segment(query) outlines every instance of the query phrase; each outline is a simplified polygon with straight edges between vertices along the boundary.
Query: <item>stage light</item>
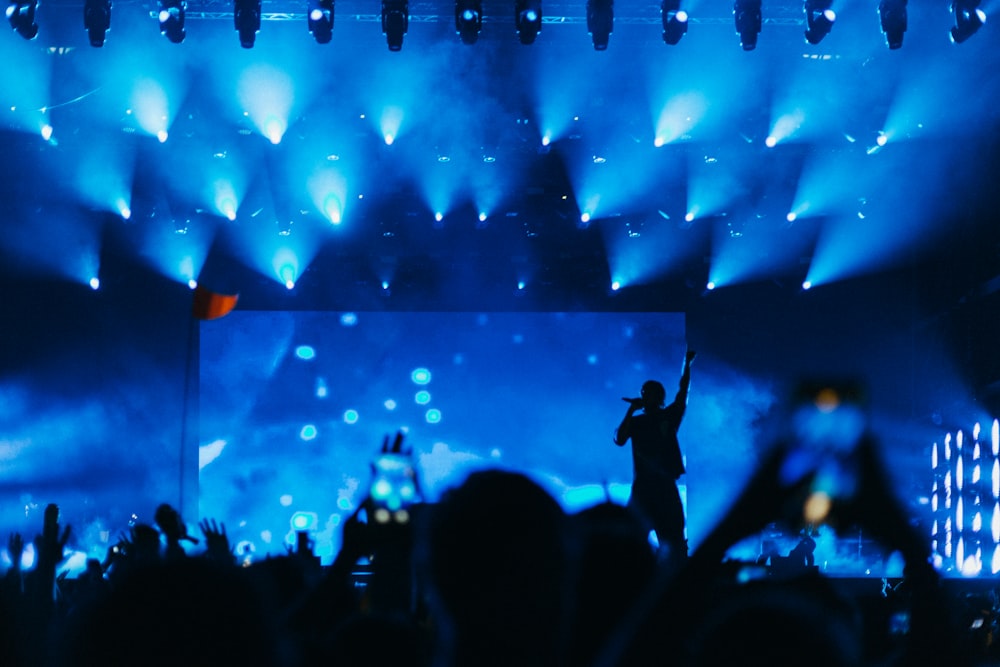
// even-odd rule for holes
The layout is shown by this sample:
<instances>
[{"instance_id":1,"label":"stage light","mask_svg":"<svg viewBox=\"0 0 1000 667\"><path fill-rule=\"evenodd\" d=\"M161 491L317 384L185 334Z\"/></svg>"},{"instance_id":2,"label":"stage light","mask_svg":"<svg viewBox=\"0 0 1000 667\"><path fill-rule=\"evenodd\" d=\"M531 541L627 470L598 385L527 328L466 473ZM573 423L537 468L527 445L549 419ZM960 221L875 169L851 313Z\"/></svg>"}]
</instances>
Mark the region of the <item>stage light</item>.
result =
<instances>
[{"instance_id":1,"label":"stage light","mask_svg":"<svg viewBox=\"0 0 1000 667\"><path fill-rule=\"evenodd\" d=\"M610 36L613 30L614 15L613 10L613 0L587 0L587 25L595 50L602 51L607 49Z\"/></svg>"},{"instance_id":2,"label":"stage light","mask_svg":"<svg viewBox=\"0 0 1000 667\"><path fill-rule=\"evenodd\" d=\"M663 39L666 44L671 45L677 45L688 29L688 15L686 11L679 9L679 0L664 0L661 6L661 16L663 28Z\"/></svg>"},{"instance_id":3,"label":"stage light","mask_svg":"<svg viewBox=\"0 0 1000 667\"><path fill-rule=\"evenodd\" d=\"M12 0L6 10L6 16L12 28L25 39L30 40L37 36L38 30L38 26L35 22L35 15L37 10L38 4L37 0L30 0L26 1L16 0Z\"/></svg>"},{"instance_id":4,"label":"stage light","mask_svg":"<svg viewBox=\"0 0 1000 667\"><path fill-rule=\"evenodd\" d=\"M334 0L311 0L311 6L308 15L308 28L317 43L324 44L331 42L334 22Z\"/></svg>"},{"instance_id":5,"label":"stage light","mask_svg":"<svg viewBox=\"0 0 1000 667\"><path fill-rule=\"evenodd\" d=\"M521 44L532 44L540 31L542 19L541 0L515 0L515 23Z\"/></svg>"},{"instance_id":6,"label":"stage light","mask_svg":"<svg viewBox=\"0 0 1000 667\"><path fill-rule=\"evenodd\" d=\"M158 16L161 34L165 35L172 43L182 43L186 35L186 32L184 27L187 4L185 0L160 0L160 10Z\"/></svg>"},{"instance_id":7,"label":"stage light","mask_svg":"<svg viewBox=\"0 0 1000 667\"><path fill-rule=\"evenodd\" d=\"M241 46L248 49L254 46L256 35L259 31L261 26L261 0L234 0L234 22L235 28L238 32Z\"/></svg>"},{"instance_id":8,"label":"stage light","mask_svg":"<svg viewBox=\"0 0 1000 667\"><path fill-rule=\"evenodd\" d=\"M805 32L805 38L808 43L815 45L819 43L830 31L836 18L836 14L831 8L832 0L805 0L804 5L807 26Z\"/></svg>"},{"instance_id":9,"label":"stage light","mask_svg":"<svg viewBox=\"0 0 1000 667\"><path fill-rule=\"evenodd\" d=\"M761 0L735 0L734 15L736 30L739 35L743 50L750 51L756 48L758 36L762 28Z\"/></svg>"},{"instance_id":10,"label":"stage light","mask_svg":"<svg viewBox=\"0 0 1000 667\"><path fill-rule=\"evenodd\" d=\"M889 49L894 50L901 48L904 34L907 29L907 0L881 0L878 7L881 29L884 34Z\"/></svg>"},{"instance_id":11,"label":"stage light","mask_svg":"<svg viewBox=\"0 0 1000 667\"><path fill-rule=\"evenodd\" d=\"M110 28L112 0L85 0L84 9L84 26L87 31L91 46L100 47L104 45L106 34Z\"/></svg>"},{"instance_id":12,"label":"stage light","mask_svg":"<svg viewBox=\"0 0 1000 667\"><path fill-rule=\"evenodd\" d=\"M456 29L463 43L468 44L472 44L477 41L482 25L482 4L481 0L456 0L455 7L455 11Z\"/></svg>"},{"instance_id":13,"label":"stage light","mask_svg":"<svg viewBox=\"0 0 1000 667\"><path fill-rule=\"evenodd\" d=\"M408 29L408 0L382 0L381 9L381 20L383 32L386 36L389 51L401 51L403 38Z\"/></svg>"},{"instance_id":14,"label":"stage light","mask_svg":"<svg viewBox=\"0 0 1000 667\"><path fill-rule=\"evenodd\" d=\"M950 31L951 40L955 43L961 43L973 35L984 23L987 15L979 8L980 0L953 0L951 8L954 15L955 25Z\"/></svg>"},{"instance_id":15,"label":"stage light","mask_svg":"<svg viewBox=\"0 0 1000 667\"><path fill-rule=\"evenodd\" d=\"M89 280L89 284L92 290L98 290L100 286L100 282L99 278L95 276Z\"/></svg>"}]
</instances>

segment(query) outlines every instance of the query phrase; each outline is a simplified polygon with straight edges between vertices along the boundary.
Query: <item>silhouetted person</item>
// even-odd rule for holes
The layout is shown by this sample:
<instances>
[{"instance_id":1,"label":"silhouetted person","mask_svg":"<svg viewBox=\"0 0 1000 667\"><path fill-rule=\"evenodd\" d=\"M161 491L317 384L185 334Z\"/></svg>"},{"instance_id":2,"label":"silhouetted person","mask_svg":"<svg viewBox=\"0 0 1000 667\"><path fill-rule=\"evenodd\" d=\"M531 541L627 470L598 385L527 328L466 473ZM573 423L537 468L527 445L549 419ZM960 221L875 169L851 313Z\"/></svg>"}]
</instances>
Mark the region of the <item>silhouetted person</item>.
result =
<instances>
[{"instance_id":1,"label":"silhouetted person","mask_svg":"<svg viewBox=\"0 0 1000 667\"><path fill-rule=\"evenodd\" d=\"M669 559L682 558L687 555L684 512L676 481L685 471L677 434L686 409L690 379L690 366L696 355L695 351L687 350L678 391L673 402L665 408L666 392L661 382L650 380L643 384L640 398L623 398L629 405L627 412L616 432L614 442L623 447L631 438L634 476L629 506L638 511L651 523L661 548L666 548Z\"/></svg>"}]
</instances>

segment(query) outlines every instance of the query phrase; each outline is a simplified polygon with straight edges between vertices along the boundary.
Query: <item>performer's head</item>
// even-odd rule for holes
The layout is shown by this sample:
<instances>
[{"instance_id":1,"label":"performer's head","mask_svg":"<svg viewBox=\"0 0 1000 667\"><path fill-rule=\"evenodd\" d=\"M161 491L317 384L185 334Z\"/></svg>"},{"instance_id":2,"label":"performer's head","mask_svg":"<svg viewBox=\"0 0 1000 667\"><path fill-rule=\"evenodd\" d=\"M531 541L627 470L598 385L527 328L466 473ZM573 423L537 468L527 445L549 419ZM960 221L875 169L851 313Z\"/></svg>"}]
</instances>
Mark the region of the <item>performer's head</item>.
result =
<instances>
[{"instance_id":1,"label":"performer's head","mask_svg":"<svg viewBox=\"0 0 1000 667\"><path fill-rule=\"evenodd\" d=\"M664 387L660 382L653 380L649 380L642 385L641 394L644 408L646 409L663 407L665 402L666 394Z\"/></svg>"}]
</instances>

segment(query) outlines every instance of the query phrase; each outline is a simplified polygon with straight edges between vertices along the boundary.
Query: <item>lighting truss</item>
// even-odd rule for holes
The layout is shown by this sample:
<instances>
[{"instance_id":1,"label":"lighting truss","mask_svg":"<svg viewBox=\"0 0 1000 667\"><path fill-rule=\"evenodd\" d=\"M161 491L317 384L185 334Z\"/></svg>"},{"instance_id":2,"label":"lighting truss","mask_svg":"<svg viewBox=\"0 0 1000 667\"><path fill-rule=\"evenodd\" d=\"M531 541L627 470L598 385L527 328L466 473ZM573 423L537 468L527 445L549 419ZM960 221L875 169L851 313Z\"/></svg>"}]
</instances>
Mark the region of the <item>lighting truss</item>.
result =
<instances>
[{"instance_id":1,"label":"lighting truss","mask_svg":"<svg viewBox=\"0 0 1000 667\"><path fill-rule=\"evenodd\" d=\"M885 36L888 48L894 50L902 47L904 34L907 29L907 0L880 0L878 11L880 19L881 30Z\"/></svg>"},{"instance_id":2,"label":"lighting truss","mask_svg":"<svg viewBox=\"0 0 1000 667\"><path fill-rule=\"evenodd\" d=\"M381 9L381 23L383 32L386 36L389 51L401 51L403 39L408 29L409 16L407 0L382 0Z\"/></svg>"},{"instance_id":3,"label":"lighting truss","mask_svg":"<svg viewBox=\"0 0 1000 667\"><path fill-rule=\"evenodd\" d=\"M981 28L987 18L985 12L979 8L980 0L952 0L951 10L954 15L955 26L950 29L951 40L955 43L962 43Z\"/></svg>"},{"instance_id":4,"label":"lighting truss","mask_svg":"<svg viewBox=\"0 0 1000 667\"><path fill-rule=\"evenodd\" d=\"M664 0L661 4L661 16L663 28L663 38L665 43L669 45L676 45L688 30L688 16L686 11L680 9L680 0Z\"/></svg>"},{"instance_id":5,"label":"lighting truss","mask_svg":"<svg viewBox=\"0 0 1000 667\"><path fill-rule=\"evenodd\" d=\"M160 8L158 14L158 18L161 34L165 35L171 43L182 43L186 35L185 27L185 20L187 5L186 0L160 0Z\"/></svg>"},{"instance_id":6,"label":"lighting truss","mask_svg":"<svg viewBox=\"0 0 1000 667\"><path fill-rule=\"evenodd\" d=\"M311 0L311 4L308 16L308 29L318 44L325 44L331 41L334 22L334 0Z\"/></svg>"},{"instance_id":7,"label":"lighting truss","mask_svg":"<svg viewBox=\"0 0 1000 667\"><path fill-rule=\"evenodd\" d=\"M805 39L810 44L816 45L830 32L836 19L836 14L831 8L833 0L805 0L804 5L807 26L805 32Z\"/></svg>"},{"instance_id":8,"label":"lighting truss","mask_svg":"<svg viewBox=\"0 0 1000 667\"><path fill-rule=\"evenodd\" d=\"M37 0L11 0L6 9L6 14L8 21L12 28L25 39L32 39L38 34L38 26L35 20L38 4Z\"/></svg>"},{"instance_id":9,"label":"lighting truss","mask_svg":"<svg viewBox=\"0 0 1000 667\"><path fill-rule=\"evenodd\" d=\"M614 15L613 10L613 0L587 0L587 25L595 50L602 51L607 49L610 36L613 30Z\"/></svg>"},{"instance_id":10,"label":"lighting truss","mask_svg":"<svg viewBox=\"0 0 1000 667\"><path fill-rule=\"evenodd\" d=\"M456 0L455 7L455 13L456 29L463 43L468 44L472 44L477 41L482 25L482 4L481 0Z\"/></svg>"},{"instance_id":11,"label":"lighting truss","mask_svg":"<svg viewBox=\"0 0 1000 667\"><path fill-rule=\"evenodd\" d=\"M521 44L532 44L541 30L542 20L541 0L515 0L515 23Z\"/></svg>"},{"instance_id":12,"label":"lighting truss","mask_svg":"<svg viewBox=\"0 0 1000 667\"><path fill-rule=\"evenodd\" d=\"M761 0L735 0L734 15L736 30L739 35L742 48L746 51L755 50L757 43L757 39L762 27L762 21Z\"/></svg>"}]
</instances>

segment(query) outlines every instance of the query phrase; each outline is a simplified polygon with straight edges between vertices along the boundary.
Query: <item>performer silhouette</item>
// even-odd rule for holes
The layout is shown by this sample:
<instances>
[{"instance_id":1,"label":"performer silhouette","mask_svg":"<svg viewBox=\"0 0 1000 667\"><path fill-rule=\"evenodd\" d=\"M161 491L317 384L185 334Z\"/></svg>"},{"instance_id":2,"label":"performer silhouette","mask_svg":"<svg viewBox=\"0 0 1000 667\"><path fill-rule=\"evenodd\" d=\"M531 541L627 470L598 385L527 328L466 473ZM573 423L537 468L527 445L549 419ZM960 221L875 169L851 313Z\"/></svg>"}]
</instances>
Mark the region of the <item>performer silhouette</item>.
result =
<instances>
[{"instance_id":1,"label":"performer silhouette","mask_svg":"<svg viewBox=\"0 0 1000 667\"><path fill-rule=\"evenodd\" d=\"M690 366L697 353L689 349L686 354L678 391L672 403L664 408L666 392L661 382L650 380L643 384L640 398L623 398L630 406L616 431L614 441L617 446L624 446L631 438L634 477L628 505L639 512L650 524L666 557L672 560L687 557L684 510L676 482L679 477L686 472L677 436L678 430L685 413L690 382Z\"/></svg>"}]
</instances>

